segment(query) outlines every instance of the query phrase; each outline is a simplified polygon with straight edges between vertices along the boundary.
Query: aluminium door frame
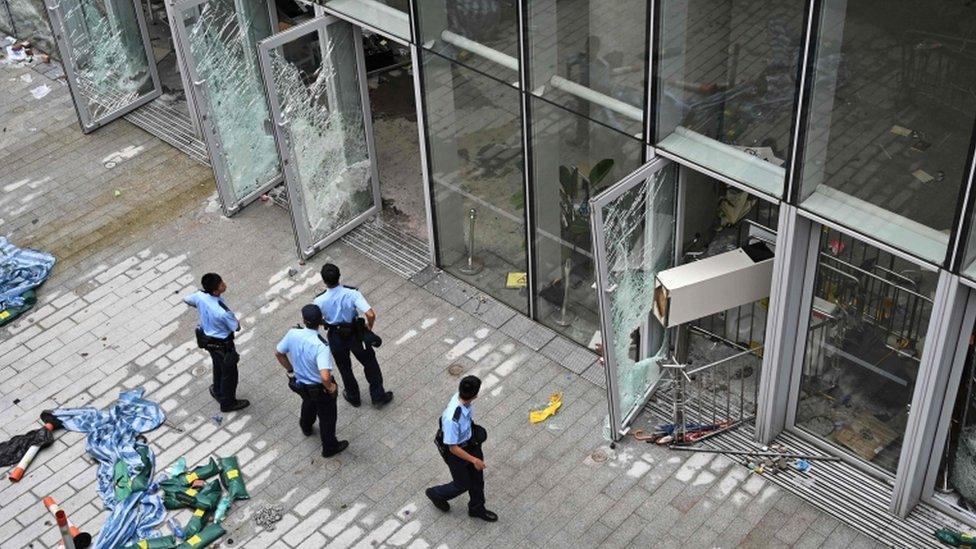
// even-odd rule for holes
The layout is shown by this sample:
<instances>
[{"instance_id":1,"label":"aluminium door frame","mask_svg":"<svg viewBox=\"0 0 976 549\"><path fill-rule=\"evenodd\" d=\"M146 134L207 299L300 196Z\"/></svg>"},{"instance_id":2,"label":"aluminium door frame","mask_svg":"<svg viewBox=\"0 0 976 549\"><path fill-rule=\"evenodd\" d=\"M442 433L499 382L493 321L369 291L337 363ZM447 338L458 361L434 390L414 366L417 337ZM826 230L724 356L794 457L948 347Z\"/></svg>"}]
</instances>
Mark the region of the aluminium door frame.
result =
<instances>
[{"instance_id":1,"label":"aluminium door frame","mask_svg":"<svg viewBox=\"0 0 976 549\"><path fill-rule=\"evenodd\" d=\"M660 384L660 379L651 385L631 410L623 411L618 398L618 363L612 352L614 330L608 314L610 308L609 293L613 291L609 284L609 270L605 253L606 243L603 227L602 208L608 203L672 165L671 160L656 156L642 166L602 192L590 199L590 214L591 232L594 243L594 257L597 292L600 310L601 336L604 351L603 356L611 431L614 440L618 440L629 430L629 425L643 408L648 399Z\"/></svg>"},{"instance_id":2,"label":"aluminium door frame","mask_svg":"<svg viewBox=\"0 0 976 549\"><path fill-rule=\"evenodd\" d=\"M61 4L62 0L43 0L48 13L57 47L61 54L62 64L69 87L70 93L82 131L87 134L154 100L162 95L162 89L144 15L141 4L138 0L131 0L142 40L150 76L153 83L153 90L135 101L95 118L80 101L85 97L81 90L74 68L74 57ZM111 0L105 0L107 9Z\"/></svg>"},{"instance_id":3,"label":"aluminium door frame","mask_svg":"<svg viewBox=\"0 0 976 549\"><path fill-rule=\"evenodd\" d=\"M197 62L190 53L190 46L184 23L184 12L214 0L184 0L170 2L171 30L174 41L174 45L183 57L184 64L191 87L190 94L194 99L193 104L199 124L200 132L204 137L211 166L214 172L216 187L224 216L230 217L283 181L283 169L273 178L239 199L235 199L228 174L223 163L217 160L223 147L214 129L209 95L201 89L205 82L197 70ZM278 21L274 2L268 2L268 15L272 33L270 38L276 35ZM238 2L234 0L236 14ZM266 119L266 125L270 125L271 121ZM282 161L279 155L279 166Z\"/></svg>"},{"instance_id":4,"label":"aluminium door frame","mask_svg":"<svg viewBox=\"0 0 976 549\"><path fill-rule=\"evenodd\" d=\"M936 387L934 393L944 395L939 405L939 413L933 442L929 449L921 487L920 500L961 521L976 525L976 513L966 513L943 501L935 495L935 485L937 481L956 401L966 367L966 361L969 349L969 344L957 344L950 364L944 367L947 377L944 387ZM959 288L965 292L965 310L961 321L960 330L957 334L960 343L968 339L976 328L976 290L960 284Z\"/></svg>"},{"instance_id":5,"label":"aluminium door frame","mask_svg":"<svg viewBox=\"0 0 976 549\"><path fill-rule=\"evenodd\" d=\"M795 344L792 361L784 366L789 373L789 389L784 430L789 432L861 471L894 486L905 481L902 471L903 464L901 458L895 473L862 459L843 447L825 440L803 429L796 424L796 414L799 401L800 384L809 341L808 337L813 298L814 285L819 265L820 243L822 228L827 227L901 258L922 269L941 272L925 261L895 250L889 246L878 246L874 240L864 238L859 233L843 228L798 209L795 214L811 222L806 250L805 272L802 280L799 318L795 328ZM922 376L936 366L933 353L923 350L911 398L908 404L914 403L917 397ZM927 323L926 334L936 335L933 330L940 318L934 302L933 309ZM902 451L913 442L904 440ZM941 290L943 283L941 278L937 292ZM930 341L925 341L928 350Z\"/></svg>"},{"instance_id":6,"label":"aluminium door frame","mask_svg":"<svg viewBox=\"0 0 976 549\"><path fill-rule=\"evenodd\" d=\"M285 31L274 35L258 43L259 64L267 95L277 149L281 158L282 174L288 192L292 222L299 256L307 259L379 212L382 205L380 192L377 161L373 138L372 118L370 109L361 29L358 25L330 15L322 15L314 18ZM370 185L373 197L373 205L323 238L315 241L306 223L305 198L297 187L299 179L294 170L295 163L286 136L282 131L287 124L283 124L280 105L273 84L273 77L270 64L270 49L277 48L313 33L318 33L320 41L328 36L327 28L335 24L345 24L351 27L357 67L357 74L367 150L370 162Z\"/></svg>"}]
</instances>

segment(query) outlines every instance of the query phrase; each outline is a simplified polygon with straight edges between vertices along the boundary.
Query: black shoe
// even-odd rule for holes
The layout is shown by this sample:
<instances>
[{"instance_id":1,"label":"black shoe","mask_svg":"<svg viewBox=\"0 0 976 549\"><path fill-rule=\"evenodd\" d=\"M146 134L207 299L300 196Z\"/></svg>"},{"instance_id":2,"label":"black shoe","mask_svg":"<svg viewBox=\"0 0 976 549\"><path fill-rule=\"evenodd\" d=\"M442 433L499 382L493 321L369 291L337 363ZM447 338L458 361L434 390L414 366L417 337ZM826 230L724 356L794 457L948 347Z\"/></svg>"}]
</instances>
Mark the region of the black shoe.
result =
<instances>
[{"instance_id":1,"label":"black shoe","mask_svg":"<svg viewBox=\"0 0 976 549\"><path fill-rule=\"evenodd\" d=\"M241 410L248 407L250 404L249 400L245 399L237 399L231 404L227 406L221 406L220 410L225 413L230 412Z\"/></svg>"},{"instance_id":2,"label":"black shoe","mask_svg":"<svg viewBox=\"0 0 976 549\"><path fill-rule=\"evenodd\" d=\"M337 445L334 449L327 451L323 449L322 456L328 458L336 455L340 453L350 446L348 441L342 440L344 441L339 441Z\"/></svg>"},{"instance_id":3,"label":"black shoe","mask_svg":"<svg viewBox=\"0 0 976 549\"><path fill-rule=\"evenodd\" d=\"M313 432L311 428L307 429L307 430L299 424L302 434L307 437L312 436Z\"/></svg>"},{"instance_id":4,"label":"black shoe","mask_svg":"<svg viewBox=\"0 0 976 549\"><path fill-rule=\"evenodd\" d=\"M214 385L212 383L209 387L209 393L213 399L218 401L219 403L219 399L215 391Z\"/></svg>"},{"instance_id":5,"label":"black shoe","mask_svg":"<svg viewBox=\"0 0 976 549\"><path fill-rule=\"evenodd\" d=\"M450 510L450 506L447 500L439 497L434 493L433 488L426 488L425 494L435 507L444 512L448 512Z\"/></svg>"},{"instance_id":6,"label":"black shoe","mask_svg":"<svg viewBox=\"0 0 976 549\"><path fill-rule=\"evenodd\" d=\"M343 398L352 406L357 408L361 406L361 402L359 398L353 399L349 394L344 391L343 394Z\"/></svg>"},{"instance_id":7,"label":"black shoe","mask_svg":"<svg viewBox=\"0 0 976 549\"><path fill-rule=\"evenodd\" d=\"M491 511L484 509L479 511L475 511L469 510L469 517L480 518L488 522L494 522L498 520L497 514Z\"/></svg>"},{"instance_id":8,"label":"black shoe","mask_svg":"<svg viewBox=\"0 0 976 549\"><path fill-rule=\"evenodd\" d=\"M394 396L392 391L386 391L381 397L372 399L372 404L376 407L380 407L384 406L393 400Z\"/></svg>"}]
</instances>

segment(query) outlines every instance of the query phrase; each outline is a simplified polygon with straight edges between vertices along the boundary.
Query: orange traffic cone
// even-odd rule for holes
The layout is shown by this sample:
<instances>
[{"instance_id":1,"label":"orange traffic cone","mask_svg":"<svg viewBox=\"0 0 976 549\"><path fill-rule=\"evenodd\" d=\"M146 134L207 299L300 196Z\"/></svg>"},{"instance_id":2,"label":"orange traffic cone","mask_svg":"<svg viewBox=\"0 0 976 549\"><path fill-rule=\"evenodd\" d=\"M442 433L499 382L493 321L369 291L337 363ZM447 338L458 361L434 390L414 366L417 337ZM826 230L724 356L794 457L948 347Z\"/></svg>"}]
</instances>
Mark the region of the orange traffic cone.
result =
<instances>
[{"instance_id":1,"label":"orange traffic cone","mask_svg":"<svg viewBox=\"0 0 976 549\"><path fill-rule=\"evenodd\" d=\"M89 547L92 541L92 537L89 533L83 532L68 520L66 513L61 509L53 497L48 496L42 499L44 505L57 519L59 513L64 515L68 531L72 544L69 546L63 539L60 543L60 547L73 547L77 549L83 549Z\"/></svg>"},{"instance_id":2,"label":"orange traffic cone","mask_svg":"<svg viewBox=\"0 0 976 549\"><path fill-rule=\"evenodd\" d=\"M15 468L10 473L8 477L11 482L19 482L23 477L27 469L41 448L39 445L31 445ZM51 423L45 423L43 427L49 431L53 431L56 427Z\"/></svg>"}]
</instances>

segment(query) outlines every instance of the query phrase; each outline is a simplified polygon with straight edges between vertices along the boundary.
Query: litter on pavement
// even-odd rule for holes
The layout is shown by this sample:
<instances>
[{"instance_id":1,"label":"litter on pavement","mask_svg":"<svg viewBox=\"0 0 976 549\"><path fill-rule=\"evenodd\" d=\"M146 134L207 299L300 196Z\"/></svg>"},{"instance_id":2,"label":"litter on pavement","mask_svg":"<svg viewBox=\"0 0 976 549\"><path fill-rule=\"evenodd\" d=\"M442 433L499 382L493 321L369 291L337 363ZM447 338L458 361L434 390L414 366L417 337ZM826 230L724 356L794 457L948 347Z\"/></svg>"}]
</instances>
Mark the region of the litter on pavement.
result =
<instances>
[{"instance_id":1,"label":"litter on pavement","mask_svg":"<svg viewBox=\"0 0 976 549\"><path fill-rule=\"evenodd\" d=\"M33 291L47 279L56 260L52 255L35 250L19 248L11 243L4 237L0 236L0 326L5 325L30 308L37 301Z\"/></svg>"}]
</instances>

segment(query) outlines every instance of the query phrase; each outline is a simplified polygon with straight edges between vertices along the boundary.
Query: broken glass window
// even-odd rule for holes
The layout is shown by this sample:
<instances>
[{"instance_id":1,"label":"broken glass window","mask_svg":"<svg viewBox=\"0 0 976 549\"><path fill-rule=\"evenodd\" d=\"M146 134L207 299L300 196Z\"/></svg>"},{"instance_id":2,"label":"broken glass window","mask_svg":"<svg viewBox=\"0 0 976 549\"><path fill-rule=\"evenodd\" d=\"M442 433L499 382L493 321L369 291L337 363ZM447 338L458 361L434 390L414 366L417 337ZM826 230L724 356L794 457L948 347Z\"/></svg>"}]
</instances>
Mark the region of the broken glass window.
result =
<instances>
[{"instance_id":1,"label":"broken glass window","mask_svg":"<svg viewBox=\"0 0 976 549\"><path fill-rule=\"evenodd\" d=\"M308 245L318 242L371 208L374 204L371 182L371 161L366 139L361 93L352 27L345 23L332 23L323 31L313 32L283 46L269 51L272 85L280 114L279 124L290 161L289 184L300 195L298 199L311 240Z\"/></svg>"},{"instance_id":2,"label":"broken glass window","mask_svg":"<svg viewBox=\"0 0 976 549\"><path fill-rule=\"evenodd\" d=\"M70 54L70 64L85 104L79 106L86 109L93 119L109 114L136 101L155 89L149 67L149 63L133 2L128 0L63 0L60 5L66 39Z\"/></svg>"},{"instance_id":3,"label":"broken glass window","mask_svg":"<svg viewBox=\"0 0 976 549\"><path fill-rule=\"evenodd\" d=\"M272 34L271 23L265 3L254 0L243 0L241 10L235 9L235 0L209 0L185 13L183 20L186 30L188 55L195 67L199 83L197 89L204 96L200 102L209 117L217 148L211 151L213 162L221 164L217 173L222 173L237 200L255 192L280 174L280 162L270 125L266 98L257 60L256 43Z\"/></svg>"},{"instance_id":4,"label":"broken glass window","mask_svg":"<svg viewBox=\"0 0 976 549\"><path fill-rule=\"evenodd\" d=\"M603 231L608 274L610 329L607 335L610 348L605 350L616 365L617 373L618 399L623 417L635 407L643 404L641 399L662 374L658 362L668 352L664 329L650 318L656 273L672 265L674 253L675 170L671 166L652 175L603 207ZM647 348L642 357L641 346L642 330L647 330Z\"/></svg>"}]
</instances>

